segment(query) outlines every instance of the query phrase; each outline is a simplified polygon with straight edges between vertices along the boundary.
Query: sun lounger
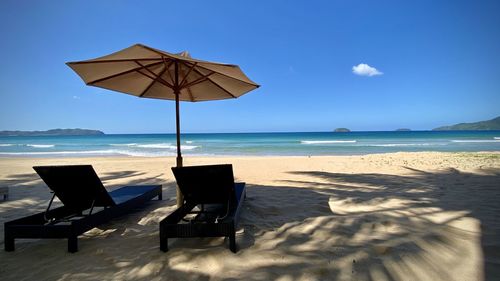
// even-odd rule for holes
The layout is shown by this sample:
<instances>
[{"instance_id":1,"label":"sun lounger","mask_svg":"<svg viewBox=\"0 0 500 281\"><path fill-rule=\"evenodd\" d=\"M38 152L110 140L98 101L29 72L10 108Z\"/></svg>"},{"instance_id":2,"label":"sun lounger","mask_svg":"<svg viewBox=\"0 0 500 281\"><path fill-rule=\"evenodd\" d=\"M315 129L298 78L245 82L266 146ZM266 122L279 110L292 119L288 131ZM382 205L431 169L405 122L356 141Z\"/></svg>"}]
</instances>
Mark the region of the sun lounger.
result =
<instances>
[{"instance_id":1,"label":"sun lounger","mask_svg":"<svg viewBox=\"0 0 500 281\"><path fill-rule=\"evenodd\" d=\"M88 165L76 165L72 166L43 166L33 167L54 194L45 212L25 217L5 223L4 232L4 246L6 251L15 251L15 239L22 238L68 238L68 252L78 252L78 243L77 236L116 217L132 211L157 196L160 201L162 197L162 190L160 185L126 186L108 193L92 167ZM64 205L51 210L50 208L55 195Z\"/></svg>"},{"instance_id":2,"label":"sun lounger","mask_svg":"<svg viewBox=\"0 0 500 281\"><path fill-rule=\"evenodd\" d=\"M232 165L221 165L195 166L176 168L172 168L175 177L178 185L184 196L184 204L167 217L160 222L160 249L165 252L168 251L168 238L197 237L225 237L229 238L230 250L236 253L236 248L235 233L243 200L246 196L245 183L234 183ZM198 205L199 210L192 211Z\"/></svg>"}]
</instances>

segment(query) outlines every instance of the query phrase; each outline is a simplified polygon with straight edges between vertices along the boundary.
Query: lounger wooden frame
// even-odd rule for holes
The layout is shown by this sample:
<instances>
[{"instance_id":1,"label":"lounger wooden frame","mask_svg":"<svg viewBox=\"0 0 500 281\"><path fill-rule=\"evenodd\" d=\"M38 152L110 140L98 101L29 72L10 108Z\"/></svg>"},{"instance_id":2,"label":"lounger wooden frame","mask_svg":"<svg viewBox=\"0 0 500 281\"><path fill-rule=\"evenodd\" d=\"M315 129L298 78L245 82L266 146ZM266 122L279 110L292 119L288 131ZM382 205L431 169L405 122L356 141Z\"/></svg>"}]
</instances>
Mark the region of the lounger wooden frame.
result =
<instances>
[{"instance_id":1,"label":"lounger wooden frame","mask_svg":"<svg viewBox=\"0 0 500 281\"><path fill-rule=\"evenodd\" d=\"M166 253L168 250L168 238L207 237L225 237L229 239L229 248L234 253L237 251L236 246L236 227L238 223L243 201L246 195L245 183L234 183L234 180L231 165L216 165L196 166L177 168L172 168L178 184L184 195L184 204L160 222L160 249ZM197 221L196 218L190 222L184 223L180 222L189 214L195 213L199 216L203 216L205 212L201 206L201 211L192 212L196 206L203 205L208 206L206 213L214 209L209 206L214 203L215 209L221 210L226 210L222 218L216 221L212 219L207 221L205 220ZM186 182L187 177L191 179Z\"/></svg>"},{"instance_id":2,"label":"lounger wooden frame","mask_svg":"<svg viewBox=\"0 0 500 281\"><path fill-rule=\"evenodd\" d=\"M148 201L155 197L162 201L162 189L161 185L143 185L141 186L129 186L123 187L108 193L104 189L101 191L110 196L99 201L114 200L106 204L96 204L96 206L104 207L102 210L85 215L84 213L90 211L86 208L81 206L77 207L66 204L64 206L11 221L5 223L4 232L4 246L6 251L15 251L15 239L24 238L64 238L68 239L68 252L74 253L78 251L78 236L91 229L112 219L133 211ZM89 172L97 177L91 166L87 165L82 165L78 166L63 166L41 167L48 168L58 169L62 167L69 169L77 173L80 171L88 175ZM93 200L93 204L100 200L97 198ZM54 193L58 196L58 190ZM116 199L122 199L116 203ZM101 197L104 193L99 194ZM98 185L97 189L101 189ZM50 218L49 222L46 218Z\"/></svg>"}]
</instances>

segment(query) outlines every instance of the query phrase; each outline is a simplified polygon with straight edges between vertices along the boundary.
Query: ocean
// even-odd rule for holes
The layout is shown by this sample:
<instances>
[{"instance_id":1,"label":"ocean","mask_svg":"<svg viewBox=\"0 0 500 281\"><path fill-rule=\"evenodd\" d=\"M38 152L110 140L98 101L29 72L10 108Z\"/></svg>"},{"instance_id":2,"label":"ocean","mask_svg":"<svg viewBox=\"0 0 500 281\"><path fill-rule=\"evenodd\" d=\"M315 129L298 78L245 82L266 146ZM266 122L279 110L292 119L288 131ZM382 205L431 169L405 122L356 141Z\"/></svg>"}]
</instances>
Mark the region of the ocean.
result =
<instances>
[{"instance_id":1,"label":"ocean","mask_svg":"<svg viewBox=\"0 0 500 281\"><path fill-rule=\"evenodd\" d=\"M183 134L181 139L183 155L216 156L288 156L319 155L358 155L375 153L433 151L454 152L500 151L500 131L392 131L390 132L354 132L344 133L322 132L272 133L225 133L203 134ZM174 156L176 152L175 139L175 134L111 134L94 136L48 136L26 137L0 137L0 157L73 157L120 156L145 157Z\"/></svg>"}]
</instances>

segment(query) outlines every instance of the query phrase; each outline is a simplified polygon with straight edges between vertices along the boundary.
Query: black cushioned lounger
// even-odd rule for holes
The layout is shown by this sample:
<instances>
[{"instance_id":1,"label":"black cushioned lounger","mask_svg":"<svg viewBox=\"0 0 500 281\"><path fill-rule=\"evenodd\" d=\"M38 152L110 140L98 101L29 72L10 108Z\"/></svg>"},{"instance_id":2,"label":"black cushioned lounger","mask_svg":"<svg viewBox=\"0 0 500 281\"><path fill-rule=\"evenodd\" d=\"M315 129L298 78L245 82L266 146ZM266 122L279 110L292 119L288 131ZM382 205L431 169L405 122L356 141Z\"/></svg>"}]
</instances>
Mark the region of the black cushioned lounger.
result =
<instances>
[{"instance_id":1,"label":"black cushioned lounger","mask_svg":"<svg viewBox=\"0 0 500 281\"><path fill-rule=\"evenodd\" d=\"M45 212L6 222L4 230L5 234L4 246L6 251L13 251L15 247L15 239L22 238L68 238L68 252L78 252L78 235L83 233L118 216L128 213L155 197L162 200L162 189L160 185L126 186L108 193L91 165L72 165L70 166L41 166L33 167L54 194ZM51 210L50 207L55 196L62 202L63 206ZM97 207L103 207L102 211L93 209Z\"/></svg>"},{"instance_id":2,"label":"black cushioned lounger","mask_svg":"<svg viewBox=\"0 0 500 281\"><path fill-rule=\"evenodd\" d=\"M160 222L160 249L165 252L168 251L168 238L193 237L228 237L231 251L236 252L235 232L238 221L242 203L246 196L245 183L235 183L233 175L232 165L226 164L224 165L192 166L188 167L172 168L175 177L178 185L184 196L184 204ZM192 211L198 205L200 210Z\"/></svg>"}]
</instances>

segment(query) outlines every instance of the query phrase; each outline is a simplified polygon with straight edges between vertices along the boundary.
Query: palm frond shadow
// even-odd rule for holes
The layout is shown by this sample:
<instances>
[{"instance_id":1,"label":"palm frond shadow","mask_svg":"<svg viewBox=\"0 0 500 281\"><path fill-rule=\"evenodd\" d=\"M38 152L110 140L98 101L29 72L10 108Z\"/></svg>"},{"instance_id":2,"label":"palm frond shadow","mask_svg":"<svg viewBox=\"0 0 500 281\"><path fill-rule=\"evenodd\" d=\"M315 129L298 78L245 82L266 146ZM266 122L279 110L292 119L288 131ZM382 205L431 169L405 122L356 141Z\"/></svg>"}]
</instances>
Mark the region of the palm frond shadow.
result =
<instances>
[{"instance_id":1,"label":"palm frond shadow","mask_svg":"<svg viewBox=\"0 0 500 281\"><path fill-rule=\"evenodd\" d=\"M498 251L494 251L500 232L499 221L491 214L500 213L500 207L497 202L500 198L500 171L495 169L485 170L480 174L462 172L452 169L436 172L430 172L407 168L411 173L405 176L370 173L362 174L333 173L321 171L289 171L291 176L300 176L300 180L280 180L281 186L252 186L254 197L250 204L250 210L243 215L243 223L249 223L248 230L255 240L279 241L266 246L279 256L297 258L302 262L287 264L289 271L305 263L321 277L337 278L351 274L368 281L376 276L389 280L418 279L448 280L453 279L446 267L460 267L463 257L469 255L474 246L475 236L462 225L477 221L481 253L479 271L484 273L486 280L500 276ZM345 268L337 268L331 264L343 264ZM272 266L264 271L273 272ZM353 262L345 269L348 260ZM254 220L264 222L252 224ZM479 192L483 196L473 196ZM365 208L357 209L361 204ZM292 199L288 203L285 198Z\"/></svg>"}]
</instances>

